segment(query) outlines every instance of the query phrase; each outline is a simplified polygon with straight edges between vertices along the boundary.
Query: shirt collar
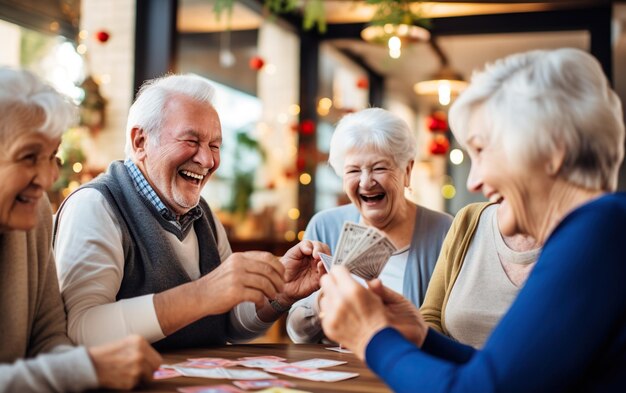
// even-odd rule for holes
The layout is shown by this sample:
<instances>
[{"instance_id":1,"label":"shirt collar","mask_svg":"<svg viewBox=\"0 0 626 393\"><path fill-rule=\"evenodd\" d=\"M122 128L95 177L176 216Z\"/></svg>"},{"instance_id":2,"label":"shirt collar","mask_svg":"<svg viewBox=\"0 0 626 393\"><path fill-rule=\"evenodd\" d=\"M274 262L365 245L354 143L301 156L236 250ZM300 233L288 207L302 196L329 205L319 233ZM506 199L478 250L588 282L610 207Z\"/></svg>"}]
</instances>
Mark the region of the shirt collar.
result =
<instances>
[{"instance_id":1,"label":"shirt collar","mask_svg":"<svg viewBox=\"0 0 626 393\"><path fill-rule=\"evenodd\" d=\"M158 195L151 186L141 171L131 159L128 158L123 162L129 174L138 193L155 207L162 217L178 226L183 232L187 232L187 230L194 221L202 216L202 209L197 205L185 214L178 217L164 204Z\"/></svg>"}]
</instances>

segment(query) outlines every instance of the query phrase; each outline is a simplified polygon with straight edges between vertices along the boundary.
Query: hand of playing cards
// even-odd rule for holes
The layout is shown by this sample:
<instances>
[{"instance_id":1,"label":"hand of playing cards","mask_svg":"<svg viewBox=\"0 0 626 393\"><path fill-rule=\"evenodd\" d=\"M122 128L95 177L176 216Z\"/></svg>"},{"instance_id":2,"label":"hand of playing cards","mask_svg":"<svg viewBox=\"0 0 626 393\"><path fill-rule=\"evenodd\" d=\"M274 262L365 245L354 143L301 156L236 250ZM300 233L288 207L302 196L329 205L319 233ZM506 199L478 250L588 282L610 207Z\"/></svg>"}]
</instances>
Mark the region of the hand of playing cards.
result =
<instances>
[{"instance_id":1,"label":"hand of playing cards","mask_svg":"<svg viewBox=\"0 0 626 393\"><path fill-rule=\"evenodd\" d=\"M330 270L331 265L343 265L352 273L366 280L370 280L378 277L392 254L397 250L388 238L381 232L373 227L369 227L350 222L345 222L342 228L341 234L333 257L324 254L320 254L327 270Z\"/></svg>"}]
</instances>

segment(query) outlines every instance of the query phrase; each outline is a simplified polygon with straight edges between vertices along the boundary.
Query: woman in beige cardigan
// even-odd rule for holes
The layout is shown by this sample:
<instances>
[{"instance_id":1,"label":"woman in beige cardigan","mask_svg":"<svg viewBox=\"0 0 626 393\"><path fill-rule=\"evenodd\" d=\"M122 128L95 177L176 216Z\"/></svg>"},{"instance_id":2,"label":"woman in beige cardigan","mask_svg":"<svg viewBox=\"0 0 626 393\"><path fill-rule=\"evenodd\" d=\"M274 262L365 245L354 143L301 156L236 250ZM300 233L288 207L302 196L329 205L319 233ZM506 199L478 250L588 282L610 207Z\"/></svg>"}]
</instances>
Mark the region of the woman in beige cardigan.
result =
<instances>
[{"instance_id":1,"label":"woman in beige cardigan","mask_svg":"<svg viewBox=\"0 0 626 393\"><path fill-rule=\"evenodd\" d=\"M98 387L130 389L141 381L151 379L154 369L159 366L161 359L145 340L139 337L129 337L118 342L90 348L74 347L66 335L66 316L58 285L51 245L52 220L50 207L45 192L58 177L57 151L62 134L74 117L75 107L55 91L28 72L0 68L0 177L2 184L0 195L0 330L0 392L18 392L79 391Z\"/></svg>"},{"instance_id":2,"label":"woman in beige cardigan","mask_svg":"<svg viewBox=\"0 0 626 393\"><path fill-rule=\"evenodd\" d=\"M511 236L502 235L498 225L499 205L491 203L475 203L467 206L458 212L445 239L422 305L420 310L425 321L429 326L459 342L480 348L511 304L528 277L539 255L540 247L532 237L519 234ZM471 189L479 188L470 175L467 187Z\"/></svg>"}]
</instances>

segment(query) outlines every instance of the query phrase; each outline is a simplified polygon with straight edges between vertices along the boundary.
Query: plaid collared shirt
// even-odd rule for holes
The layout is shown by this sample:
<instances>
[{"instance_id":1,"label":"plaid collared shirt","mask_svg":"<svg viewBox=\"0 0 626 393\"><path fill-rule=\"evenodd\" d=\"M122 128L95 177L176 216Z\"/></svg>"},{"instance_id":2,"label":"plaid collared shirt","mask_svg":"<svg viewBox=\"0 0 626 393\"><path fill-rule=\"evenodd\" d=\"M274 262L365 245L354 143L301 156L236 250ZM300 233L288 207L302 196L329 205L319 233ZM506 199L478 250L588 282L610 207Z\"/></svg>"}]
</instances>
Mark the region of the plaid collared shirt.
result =
<instances>
[{"instance_id":1,"label":"plaid collared shirt","mask_svg":"<svg viewBox=\"0 0 626 393\"><path fill-rule=\"evenodd\" d=\"M136 165L129 159L125 159L124 164L139 194L151 203L165 219L173 223L184 233L186 233L188 228L194 221L202 216L202 209L198 206L196 206L187 213L177 218L176 214L171 211L162 201L148 182L145 177Z\"/></svg>"}]
</instances>

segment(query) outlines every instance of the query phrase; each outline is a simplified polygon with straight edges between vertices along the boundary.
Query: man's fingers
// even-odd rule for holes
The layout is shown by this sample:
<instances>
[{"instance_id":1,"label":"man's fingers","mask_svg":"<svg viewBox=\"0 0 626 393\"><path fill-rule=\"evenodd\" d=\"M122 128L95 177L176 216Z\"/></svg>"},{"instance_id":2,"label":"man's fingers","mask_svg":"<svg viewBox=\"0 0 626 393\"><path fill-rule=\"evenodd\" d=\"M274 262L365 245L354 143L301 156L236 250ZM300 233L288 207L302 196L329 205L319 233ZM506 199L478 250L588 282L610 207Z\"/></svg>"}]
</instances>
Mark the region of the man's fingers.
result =
<instances>
[{"instance_id":1,"label":"man's fingers","mask_svg":"<svg viewBox=\"0 0 626 393\"><path fill-rule=\"evenodd\" d=\"M272 267L281 277L284 277L285 269L283 265L276 256L270 253L262 251L248 251L240 253L246 260L252 260L265 263Z\"/></svg>"},{"instance_id":2,"label":"man's fingers","mask_svg":"<svg viewBox=\"0 0 626 393\"><path fill-rule=\"evenodd\" d=\"M245 275L244 280L248 275L255 280L258 280L260 284L264 282L270 282L276 292L282 292L284 289L284 277L281 275L274 269L266 263L255 261L248 261L245 266ZM254 283L246 279L245 284L247 286L255 286Z\"/></svg>"}]
</instances>

